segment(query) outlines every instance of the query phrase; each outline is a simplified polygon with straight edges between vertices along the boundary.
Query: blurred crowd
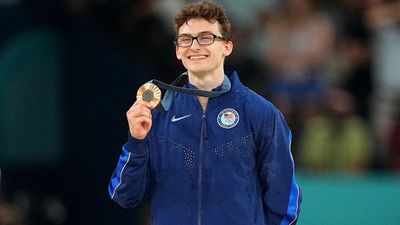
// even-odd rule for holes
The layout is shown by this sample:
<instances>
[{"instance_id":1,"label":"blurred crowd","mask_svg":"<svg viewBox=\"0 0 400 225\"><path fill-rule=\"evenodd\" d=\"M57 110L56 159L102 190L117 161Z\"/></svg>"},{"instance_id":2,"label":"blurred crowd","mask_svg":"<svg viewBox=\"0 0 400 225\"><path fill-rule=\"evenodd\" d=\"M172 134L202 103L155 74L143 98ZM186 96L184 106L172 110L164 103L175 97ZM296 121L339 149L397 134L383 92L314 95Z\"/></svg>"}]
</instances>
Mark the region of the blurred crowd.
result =
<instances>
[{"instance_id":1,"label":"blurred crowd","mask_svg":"<svg viewBox=\"0 0 400 225\"><path fill-rule=\"evenodd\" d=\"M175 13L186 0L0 0L0 167L2 171L0 206L0 225L29 224L123 224L127 221L137 221L144 209L140 208L134 213L124 212L108 199L106 187L121 147L125 141L127 130L124 114L134 100L137 88L146 81L155 78L169 83L184 70L175 56L173 21ZM234 33L234 51L227 61L226 70L236 70L245 84L267 98L280 109L292 129L294 140L292 150L298 170L313 175L340 173L354 175L377 171L400 173L400 0L248 0L245 5L239 0L218 0L226 9L233 23Z\"/></svg>"},{"instance_id":2,"label":"blurred crowd","mask_svg":"<svg viewBox=\"0 0 400 225\"><path fill-rule=\"evenodd\" d=\"M399 172L399 126L400 72L400 2L387 0L352 0L330 1L300 0L277 1L250 1L251 14L242 13L245 8L226 3L228 10L241 15L251 15L244 24L241 17L234 15L237 31L235 38L237 48L231 64L238 70L249 86L255 88L280 109L286 118L294 134L294 145L292 149L298 168L315 175L335 172L353 174L385 169Z\"/></svg>"},{"instance_id":3,"label":"blurred crowd","mask_svg":"<svg viewBox=\"0 0 400 225\"><path fill-rule=\"evenodd\" d=\"M294 136L293 154L298 168L311 174L324 174L333 172L354 174L385 169L399 172L399 126L400 72L400 2L385 0L352 0L330 1L300 0L286 0L284 1L265 1L263 6L260 1L253 1L252 15L244 25L241 17L232 16L241 21L235 21L239 29L236 36L237 49L233 64L248 84L264 95L282 111L292 129ZM246 14L233 6L226 1L228 8L233 7L231 11L240 14Z\"/></svg>"}]
</instances>

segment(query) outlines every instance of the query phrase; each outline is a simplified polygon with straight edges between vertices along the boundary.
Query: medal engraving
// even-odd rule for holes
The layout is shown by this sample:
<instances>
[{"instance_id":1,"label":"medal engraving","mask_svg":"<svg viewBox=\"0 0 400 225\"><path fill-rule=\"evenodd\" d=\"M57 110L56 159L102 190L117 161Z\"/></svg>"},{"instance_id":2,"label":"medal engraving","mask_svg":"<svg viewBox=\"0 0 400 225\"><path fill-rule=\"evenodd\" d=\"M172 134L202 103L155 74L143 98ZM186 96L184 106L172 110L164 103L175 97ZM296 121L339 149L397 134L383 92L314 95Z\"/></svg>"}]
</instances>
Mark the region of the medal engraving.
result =
<instances>
[{"instance_id":1,"label":"medal engraving","mask_svg":"<svg viewBox=\"0 0 400 225\"><path fill-rule=\"evenodd\" d=\"M138 89L137 94L136 96L137 100L142 100L147 102L151 104L152 109L154 108L160 103L161 99L161 91L157 86L152 83L148 83L150 82L144 84Z\"/></svg>"}]
</instances>

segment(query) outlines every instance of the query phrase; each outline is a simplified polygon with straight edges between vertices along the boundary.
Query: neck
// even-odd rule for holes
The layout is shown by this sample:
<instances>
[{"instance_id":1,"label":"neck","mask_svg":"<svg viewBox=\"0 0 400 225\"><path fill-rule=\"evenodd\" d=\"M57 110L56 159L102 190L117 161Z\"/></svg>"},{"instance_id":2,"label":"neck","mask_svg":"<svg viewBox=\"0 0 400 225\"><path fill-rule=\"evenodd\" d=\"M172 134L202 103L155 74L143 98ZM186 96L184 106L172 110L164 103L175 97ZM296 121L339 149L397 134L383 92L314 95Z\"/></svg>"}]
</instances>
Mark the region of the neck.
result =
<instances>
[{"instance_id":1,"label":"neck","mask_svg":"<svg viewBox=\"0 0 400 225\"><path fill-rule=\"evenodd\" d=\"M203 90L210 91L215 88L222 84L224 79L224 73L212 74L207 74L199 76L200 75L191 74L189 71L189 81L192 85L196 86L199 90Z\"/></svg>"},{"instance_id":2,"label":"neck","mask_svg":"<svg viewBox=\"0 0 400 225\"><path fill-rule=\"evenodd\" d=\"M192 85L196 86L199 90L203 90L210 91L222 84L224 79L224 73L222 70L221 72L212 74L205 74L201 75L197 74L193 74L189 72L189 81ZM203 107L201 108L205 111L208 102L208 98L206 97L198 96L199 103Z\"/></svg>"}]
</instances>

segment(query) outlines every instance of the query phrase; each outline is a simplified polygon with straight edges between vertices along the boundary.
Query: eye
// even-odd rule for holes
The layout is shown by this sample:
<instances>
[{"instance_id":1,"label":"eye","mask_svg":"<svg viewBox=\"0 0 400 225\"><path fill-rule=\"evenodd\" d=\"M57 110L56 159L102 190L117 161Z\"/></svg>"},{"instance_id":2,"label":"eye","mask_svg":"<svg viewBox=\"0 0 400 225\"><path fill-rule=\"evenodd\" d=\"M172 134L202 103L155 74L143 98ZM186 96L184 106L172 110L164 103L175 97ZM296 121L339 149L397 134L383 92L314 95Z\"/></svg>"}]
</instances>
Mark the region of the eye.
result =
<instances>
[{"instance_id":1,"label":"eye","mask_svg":"<svg viewBox=\"0 0 400 225\"><path fill-rule=\"evenodd\" d=\"M184 37L179 37L178 40L178 42L185 43L191 42L192 40L192 38L191 37L187 37L183 36Z\"/></svg>"},{"instance_id":2,"label":"eye","mask_svg":"<svg viewBox=\"0 0 400 225\"><path fill-rule=\"evenodd\" d=\"M205 41L208 42L213 40L214 36L210 34L204 34L206 35L202 35L197 38L201 40L201 41Z\"/></svg>"}]
</instances>

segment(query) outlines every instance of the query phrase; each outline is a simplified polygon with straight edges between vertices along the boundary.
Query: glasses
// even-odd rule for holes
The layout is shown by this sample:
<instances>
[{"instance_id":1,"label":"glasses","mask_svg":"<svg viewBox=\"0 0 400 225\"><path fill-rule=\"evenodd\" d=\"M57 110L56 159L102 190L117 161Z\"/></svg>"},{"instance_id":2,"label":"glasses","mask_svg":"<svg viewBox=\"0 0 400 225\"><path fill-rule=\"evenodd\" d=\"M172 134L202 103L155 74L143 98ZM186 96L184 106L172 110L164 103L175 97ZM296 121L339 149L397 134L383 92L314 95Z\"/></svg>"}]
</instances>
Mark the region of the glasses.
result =
<instances>
[{"instance_id":1,"label":"glasses","mask_svg":"<svg viewBox=\"0 0 400 225\"><path fill-rule=\"evenodd\" d=\"M202 46L205 46L213 44L215 41L216 40L225 40L224 38L211 33L212 34L202 34L196 37L186 36L180 36L175 39L174 43L176 46L183 47L188 47L192 45L193 41L193 40L197 40L198 44Z\"/></svg>"}]
</instances>

